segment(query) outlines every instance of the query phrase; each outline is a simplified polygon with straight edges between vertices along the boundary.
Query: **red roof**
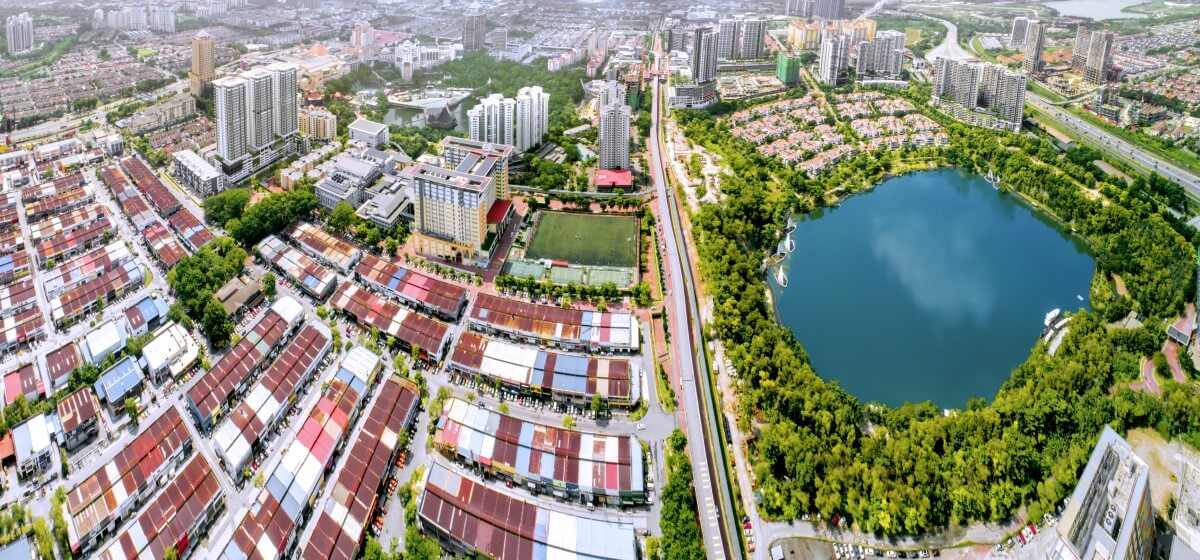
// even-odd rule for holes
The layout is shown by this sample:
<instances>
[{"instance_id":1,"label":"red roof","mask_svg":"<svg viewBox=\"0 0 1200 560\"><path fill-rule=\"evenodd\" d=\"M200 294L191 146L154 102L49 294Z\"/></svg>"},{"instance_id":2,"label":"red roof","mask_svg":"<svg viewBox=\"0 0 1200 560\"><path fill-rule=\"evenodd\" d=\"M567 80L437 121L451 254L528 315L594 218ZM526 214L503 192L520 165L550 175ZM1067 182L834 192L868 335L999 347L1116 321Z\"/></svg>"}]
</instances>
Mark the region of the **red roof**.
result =
<instances>
[{"instance_id":1,"label":"red roof","mask_svg":"<svg viewBox=\"0 0 1200 560\"><path fill-rule=\"evenodd\" d=\"M15 446L13 441L11 431L0 438L0 461L6 461L14 457L15 457Z\"/></svg>"},{"instance_id":2,"label":"red roof","mask_svg":"<svg viewBox=\"0 0 1200 560\"><path fill-rule=\"evenodd\" d=\"M631 170L625 169L602 169L597 171L596 178L596 187L628 187L632 185L632 174Z\"/></svg>"},{"instance_id":3,"label":"red roof","mask_svg":"<svg viewBox=\"0 0 1200 560\"><path fill-rule=\"evenodd\" d=\"M512 206L512 200L496 200L487 213L487 222L489 225L494 224L499 224L505 220Z\"/></svg>"}]
</instances>

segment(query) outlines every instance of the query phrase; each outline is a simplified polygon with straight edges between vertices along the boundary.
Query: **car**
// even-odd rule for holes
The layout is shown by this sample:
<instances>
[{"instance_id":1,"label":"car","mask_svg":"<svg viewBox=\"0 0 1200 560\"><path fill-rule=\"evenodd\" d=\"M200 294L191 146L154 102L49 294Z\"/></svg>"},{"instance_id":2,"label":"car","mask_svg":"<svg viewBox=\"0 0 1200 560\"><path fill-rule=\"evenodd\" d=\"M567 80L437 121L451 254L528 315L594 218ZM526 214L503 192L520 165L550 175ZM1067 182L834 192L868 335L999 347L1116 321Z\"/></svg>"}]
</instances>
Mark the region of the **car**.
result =
<instances>
[{"instance_id":1,"label":"car","mask_svg":"<svg viewBox=\"0 0 1200 560\"><path fill-rule=\"evenodd\" d=\"M644 430L647 428L646 427L644 423L640 423L636 425L636 429L639 430Z\"/></svg>"}]
</instances>

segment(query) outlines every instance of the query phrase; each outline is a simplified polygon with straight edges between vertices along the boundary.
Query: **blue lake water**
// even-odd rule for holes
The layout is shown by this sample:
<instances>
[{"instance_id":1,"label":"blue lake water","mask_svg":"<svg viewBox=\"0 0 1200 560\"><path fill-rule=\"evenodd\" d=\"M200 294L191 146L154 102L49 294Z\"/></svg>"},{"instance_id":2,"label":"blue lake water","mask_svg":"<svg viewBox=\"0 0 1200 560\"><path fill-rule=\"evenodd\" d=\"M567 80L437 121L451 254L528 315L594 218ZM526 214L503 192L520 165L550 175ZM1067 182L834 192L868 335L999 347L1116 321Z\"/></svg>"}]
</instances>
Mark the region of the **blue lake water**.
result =
<instances>
[{"instance_id":1,"label":"blue lake water","mask_svg":"<svg viewBox=\"0 0 1200 560\"><path fill-rule=\"evenodd\" d=\"M837 381L862 400L895 405L930 399L941 407L961 408L971 395L991 399L1013 368L1024 360L1041 332L1044 315L1051 309L1075 310L1085 306L1095 263L1082 242L1065 233L1014 195L996 190L981 176L951 169L916 173L888 180L873 191L847 199L839 208L825 210L801 220L794 235L796 250L787 258L789 286L782 290L771 280L781 322L792 330L808 352L819 375Z\"/></svg>"},{"instance_id":2,"label":"blue lake water","mask_svg":"<svg viewBox=\"0 0 1200 560\"><path fill-rule=\"evenodd\" d=\"M1055 9L1063 16L1087 17L1097 21L1101 20L1140 17L1144 17L1144 14L1121 11L1126 7L1146 3L1146 0L1059 0L1041 3L1044 5Z\"/></svg>"}]
</instances>

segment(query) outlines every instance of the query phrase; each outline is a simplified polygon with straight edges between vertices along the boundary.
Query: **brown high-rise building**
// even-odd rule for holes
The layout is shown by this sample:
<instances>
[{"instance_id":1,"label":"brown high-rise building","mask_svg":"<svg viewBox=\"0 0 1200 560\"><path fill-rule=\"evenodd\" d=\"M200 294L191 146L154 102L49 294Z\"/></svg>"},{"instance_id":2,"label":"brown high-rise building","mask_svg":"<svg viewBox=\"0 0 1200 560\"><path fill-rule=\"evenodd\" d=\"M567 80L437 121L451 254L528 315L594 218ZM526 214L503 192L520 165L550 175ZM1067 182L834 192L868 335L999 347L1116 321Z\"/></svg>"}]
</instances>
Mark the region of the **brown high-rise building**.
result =
<instances>
[{"instance_id":1,"label":"brown high-rise building","mask_svg":"<svg viewBox=\"0 0 1200 560\"><path fill-rule=\"evenodd\" d=\"M202 31L197 34L192 43L191 69L189 75L192 94L199 96L210 86L215 76L215 39L206 32Z\"/></svg>"}]
</instances>

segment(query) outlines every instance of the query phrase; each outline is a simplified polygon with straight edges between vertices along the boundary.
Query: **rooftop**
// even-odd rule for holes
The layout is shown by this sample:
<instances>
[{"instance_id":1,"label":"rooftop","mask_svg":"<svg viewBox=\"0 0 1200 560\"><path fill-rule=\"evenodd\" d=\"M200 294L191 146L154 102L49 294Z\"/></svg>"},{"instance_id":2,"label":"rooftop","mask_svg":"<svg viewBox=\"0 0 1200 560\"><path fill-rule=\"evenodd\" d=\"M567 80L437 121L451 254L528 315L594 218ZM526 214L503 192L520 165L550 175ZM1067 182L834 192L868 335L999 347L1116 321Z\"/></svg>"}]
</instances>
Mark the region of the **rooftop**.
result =
<instances>
[{"instance_id":1,"label":"rooftop","mask_svg":"<svg viewBox=\"0 0 1200 560\"><path fill-rule=\"evenodd\" d=\"M387 130L387 125L361 118L357 118L350 126L350 128L364 132L371 135L376 135Z\"/></svg>"}]
</instances>

